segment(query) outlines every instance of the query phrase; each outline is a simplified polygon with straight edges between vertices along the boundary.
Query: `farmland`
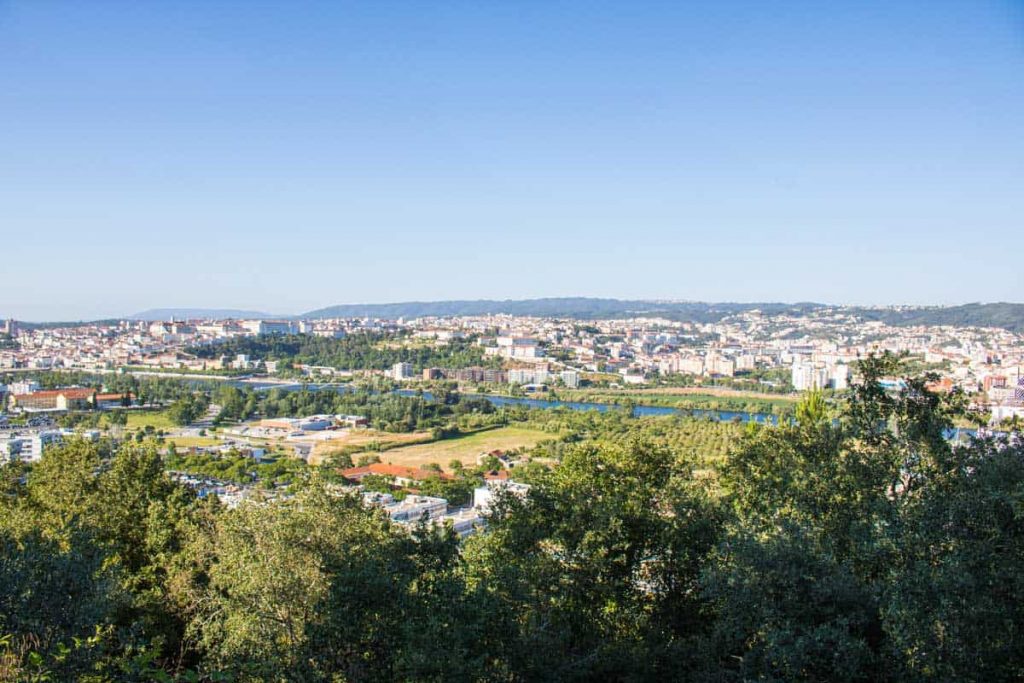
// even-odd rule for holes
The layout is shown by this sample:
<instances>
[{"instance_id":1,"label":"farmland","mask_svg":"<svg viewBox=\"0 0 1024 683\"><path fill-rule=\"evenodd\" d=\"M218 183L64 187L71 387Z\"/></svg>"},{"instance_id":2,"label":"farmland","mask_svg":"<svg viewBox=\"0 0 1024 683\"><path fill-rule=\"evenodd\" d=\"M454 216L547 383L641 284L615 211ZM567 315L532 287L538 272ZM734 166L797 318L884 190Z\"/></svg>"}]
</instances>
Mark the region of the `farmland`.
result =
<instances>
[{"instance_id":1,"label":"farmland","mask_svg":"<svg viewBox=\"0 0 1024 683\"><path fill-rule=\"evenodd\" d=\"M525 427L508 426L429 443L393 448L380 454L382 461L399 465L416 467L431 463L436 463L446 467L451 460L458 459L465 465L475 465L478 454L495 450L508 450L531 447L543 440L555 437L551 433Z\"/></svg>"}]
</instances>

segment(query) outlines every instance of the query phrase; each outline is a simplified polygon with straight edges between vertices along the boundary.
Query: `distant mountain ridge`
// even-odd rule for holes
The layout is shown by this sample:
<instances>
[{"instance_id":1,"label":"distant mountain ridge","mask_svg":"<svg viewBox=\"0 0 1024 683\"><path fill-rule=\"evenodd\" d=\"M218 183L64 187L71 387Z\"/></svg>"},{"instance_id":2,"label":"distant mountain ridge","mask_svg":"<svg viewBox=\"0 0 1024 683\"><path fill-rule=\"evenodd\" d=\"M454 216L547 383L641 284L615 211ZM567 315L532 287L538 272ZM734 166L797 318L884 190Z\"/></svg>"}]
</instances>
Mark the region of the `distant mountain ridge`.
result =
<instances>
[{"instance_id":1,"label":"distant mountain ridge","mask_svg":"<svg viewBox=\"0 0 1024 683\"><path fill-rule=\"evenodd\" d=\"M785 303L775 302L755 302L751 303L648 300L625 300L605 298L565 297L521 300L466 300L337 305L304 313L301 318L363 317L391 319L405 317L505 314L526 316L594 319L641 316L656 316L674 320L704 323L716 322L728 316L757 309L768 315L786 314L801 315L823 309L840 309L865 320L878 321L897 326L938 325L995 327L1024 334L1024 304L1003 302L989 303L972 303L954 306L904 306L882 307L842 306L810 302Z\"/></svg>"},{"instance_id":2,"label":"distant mountain ridge","mask_svg":"<svg viewBox=\"0 0 1024 683\"><path fill-rule=\"evenodd\" d=\"M128 317L133 320L152 320L216 318L281 318L304 319L339 318L375 318L386 319L500 314L579 319L583 320L649 316L703 323L716 322L728 316L758 309L768 315L788 314L801 315L826 308L842 310L865 320L878 321L897 326L934 325L997 327L1024 334L1024 304L1003 302L991 303L972 303L954 306L904 306L884 307L842 306L810 302L785 303L775 302L756 302L750 303L653 300L633 300L581 297L558 297L517 300L485 300L418 301L372 304L341 304L318 309L298 315L271 314L257 311L229 309L174 308L152 309Z\"/></svg>"},{"instance_id":3,"label":"distant mountain ridge","mask_svg":"<svg viewBox=\"0 0 1024 683\"><path fill-rule=\"evenodd\" d=\"M1004 302L994 303L974 303L943 307L902 307L898 310L855 307L846 308L853 314L867 320L879 320L885 323L898 326L933 325L996 327L1019 333L1024 333L1024 304Z\"/></svg>"},{"instance_id":4,"label":"distant mountain ridge","mask_svg":"<svg viewBox=\"0 0 1024 683\"><path fill-rule=\"evenodd\" d=\"M519 300L461 300L422 302L418 301L381 304L349 304L332 306L304 313L302 318L363 317L384 318L505 314L522 316L555 317L590 319L652 315L703 322L715 321L738 312L757 309L772 313L787 311L799 312L823 306L815 303L715 303L655 300L624 300L608 298L560 297Z\"/></svg>"}]
</instances>

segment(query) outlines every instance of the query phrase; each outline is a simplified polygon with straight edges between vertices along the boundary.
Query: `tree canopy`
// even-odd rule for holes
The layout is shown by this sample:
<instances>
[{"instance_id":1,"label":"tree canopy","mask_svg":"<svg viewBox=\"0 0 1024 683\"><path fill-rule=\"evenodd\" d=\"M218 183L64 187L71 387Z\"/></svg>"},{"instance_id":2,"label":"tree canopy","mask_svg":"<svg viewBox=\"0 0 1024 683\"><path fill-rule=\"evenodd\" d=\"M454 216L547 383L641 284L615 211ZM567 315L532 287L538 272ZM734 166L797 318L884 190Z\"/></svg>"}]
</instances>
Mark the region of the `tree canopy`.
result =
<instances>
[{"instance_id":1,"label":"tree canopy","mask_svg":"<svg viewBox=\"0 0 1024 683\"><path fill-rule=\"evenodd\" d=\"M291 483L294 494L229 508L196 496L167 477L167 464L154 444L70 441L30 467L4 465L0 491L0 680L418 681L422 680L973 681L1020 680L1024 673L1024 448L1019 437L1001 435L958 446L944 438L961 401L927 391L927 378L910 377L900 390L885 390L877 380L901 371L896 358L879 356L862 363L863 380L841 404L808 394L791 425L711 425L706 432L729 440L723 451L705 455L691 422L547 413L550 428L574 435L537 451L558 466L528 468L529 494L499 493L489 509L486 531L460 541L449 528L400 527L312 467Z\"/></svg>"}]
</instances>

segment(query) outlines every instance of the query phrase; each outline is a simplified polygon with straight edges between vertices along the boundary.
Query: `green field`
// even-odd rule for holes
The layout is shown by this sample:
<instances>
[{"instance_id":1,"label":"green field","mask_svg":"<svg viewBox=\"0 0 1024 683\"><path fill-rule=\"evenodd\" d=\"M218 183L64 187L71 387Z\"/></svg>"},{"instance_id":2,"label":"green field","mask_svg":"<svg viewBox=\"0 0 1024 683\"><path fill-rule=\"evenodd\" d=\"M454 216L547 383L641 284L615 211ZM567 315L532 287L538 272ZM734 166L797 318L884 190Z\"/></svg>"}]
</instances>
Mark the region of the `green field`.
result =
<instances>
[{"instance_id":1,"label":"green field","mask_svg":"<svg viewBox=\"0 0 1024 683\"><path fill-rule=\"evenodd\" d=\"M202 447L216 445L221 443L218 439L207 437L182 437L167 437L167 443L173 442L178 449L183 449L191 447Z\"/></svg>"},{"instance_id":2,"label":"green field","mask_svg":"<svg viewBox=\"0 0 1024 683\"><path fill-rule=\"evenodd\" d=\"M128 412L127 423L126 428L130 430L144 428L151 425L154 429L161 429L168 430L177 427L171 420L167 411L137 411L133 410Z\"/></svg>"},{"instance_id":3,"label":"green field","mask_svg":"<svg viewBox=\"0 0 1024 683\"><path fill-rule=\"evenodd\" d=\"M465 465L474 466L478 455L494 450L510 450L522 447L532 447L542 440L557 436L541 430L511 426L478 432L464 436L423 444L394 448L380 454L381 460L388 463L415 467L430 463L436 463L446 467L451 460L458 459Z\"/></svg>"}]
</instances>

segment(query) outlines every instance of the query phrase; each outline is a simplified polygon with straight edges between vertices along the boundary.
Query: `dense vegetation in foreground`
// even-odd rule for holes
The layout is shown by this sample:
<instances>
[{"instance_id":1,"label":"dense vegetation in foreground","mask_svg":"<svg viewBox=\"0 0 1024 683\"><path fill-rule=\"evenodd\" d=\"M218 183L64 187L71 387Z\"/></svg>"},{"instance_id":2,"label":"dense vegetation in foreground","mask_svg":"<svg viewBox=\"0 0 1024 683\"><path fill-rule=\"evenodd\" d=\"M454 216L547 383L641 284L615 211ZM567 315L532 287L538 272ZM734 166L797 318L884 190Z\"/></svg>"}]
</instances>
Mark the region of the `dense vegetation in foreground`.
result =
<instances>
[{"instance_id":1,"label":"dense vegetation in foreground","mask_svg":"<svg viewBox=\"0 0 1024 683\"><path fill-rule=\"evenodd\" d=\"M560 466L533 475L528 499L503 498L493 511L489 531L460 544L449 532L396 529L380 514L325 485L314 473L291 500L228 509L195 498L167 478L154 447L74 443L48 453L26 476L11 466L0 471L0 680L503 680L865 680L1019 680L1024 674L1024 450L1019 443L986 441L955 448L941 437L958 406L925 391L923 379L912 379L900 394L885 393L874 379L898 370L887 357L865 364L865 380L836 415L815 395L798 406L798 425L749 428L720 464L714 481L695 476L699 455L673 448L671 434L619 432L562 446Z\"/></svg>"}]
</instances>

